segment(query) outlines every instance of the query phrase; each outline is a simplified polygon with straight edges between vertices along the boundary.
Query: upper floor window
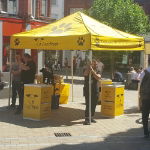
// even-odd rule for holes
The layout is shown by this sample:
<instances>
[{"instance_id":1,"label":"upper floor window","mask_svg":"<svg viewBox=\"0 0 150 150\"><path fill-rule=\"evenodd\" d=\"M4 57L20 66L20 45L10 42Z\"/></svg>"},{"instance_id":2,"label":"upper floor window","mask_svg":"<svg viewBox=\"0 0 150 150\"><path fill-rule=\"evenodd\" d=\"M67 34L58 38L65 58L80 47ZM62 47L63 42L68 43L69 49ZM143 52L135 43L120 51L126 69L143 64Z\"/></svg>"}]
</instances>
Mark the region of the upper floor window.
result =
<instances>
[{"instance_id":1,"label":"upper floor window","mask_svg":"<svg viewBox=\"0 0 150 150\"><path fill-rule=\"evenodd\" d=\"M35 19L36 13L36 0L32 0L31 6L32 4L31 11L32 15Z\"/></svg>"},{"instance_id":2,"label":"upper floor window","mask_svg":"<svg viewBox=\"0 0 150 150\"><path fill-rule=\"evenodd\" d=\"M7 10L8 14L17 14L18 10L18 0L7 0Z\"/></svg>"},{"instance_id":3,"label":"upper floor window","mask_svg":"<svg viewBox=\"0 0 150 150\"><path fill-rule=\"evenodd\" d=\"M43 16L47 16L47 12L48 0L42 0L42 4L41 15Z\"/></svg>"},{"instance_id":4,"label":"upper floor window","mask_svg":"<svg viewBox=\"0 0 150 150\"><path fill-rule=\"evenodd\" d=\"M5 0L1 0L0 3L0 11L7 12L7 1Z\"/></svg>"},{"instance_id":5,"label":"upper floor window","mask_svg":"<svg viewBox=\"0 0 150 150\"><path fill-rule=\"evenodd\" d=\"M57 0L51 0L51 5L57 5Z\"/></svg>"}]
</instances>

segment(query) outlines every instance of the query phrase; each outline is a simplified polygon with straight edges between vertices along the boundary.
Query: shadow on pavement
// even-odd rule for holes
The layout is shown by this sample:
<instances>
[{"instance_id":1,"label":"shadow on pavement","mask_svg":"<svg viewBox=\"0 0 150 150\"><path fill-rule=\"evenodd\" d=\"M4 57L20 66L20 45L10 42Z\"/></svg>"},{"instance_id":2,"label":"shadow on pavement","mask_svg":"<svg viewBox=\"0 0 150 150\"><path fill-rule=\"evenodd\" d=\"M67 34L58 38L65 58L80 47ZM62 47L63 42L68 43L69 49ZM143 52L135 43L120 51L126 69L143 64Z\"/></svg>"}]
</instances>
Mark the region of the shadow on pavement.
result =
<instances>
[{"instance_id":1,"label":"shadow on pavement","mask_svg":"<svg viewBox=\"0 0 150 150\"><path fill-rule=\"evenodd\" d=\"M54 146L43 148L40 150L149 150L150 148L150 139L144 139L143 136L143 130L140 128L132 129L131 129L125 132L121 132L113 134L108 135L110 136L104 137L97 137L99 138L99 142L90 142L78 144L70 143L72 144L61 144ZM89 138L91 138L90 136ZM92 139L90 140L92 141Z\"/></svg>"},{"instance_id":2,"label":"shadow on pavement","mask_svg":"<svg viewBox=\"0 0 150 150\"><path fill-rule=\"evenodd\" d=\"M129 108L130 109L126 109L125 108L124 113L127 114L140 113L140 112L138 108L139 107L134 107L136 106Z\"/></svg>"},{"instance_id":3,"label":"shadow on pavement","mask_svg":"<svg viewBox=\"0 0 150 150\"><path fill-rule=\"evenodd\" d=\"M9 92L9 88L5 88L2 90L0 90L0 99L3 99L8 98Z\"/></svg>"},{"instance_id":4,"label":"shadow on pavement","mask_svg":"<svg viewBox=\"0 0 150 150\"><path fill-rule=\"evenodd\" d=\"M80 125L83 124L84 118L84 110L73 108L64 107L60 106L59 109L53 110L52 111L51 115L49 119L49 120L38 121L23 119L22 115L15 115L15 110L6 109L8 108L6 107L0 107L0 122L4 122L21 126L30 128L34 128L51 127L57 127L66 126L70 126L78 124ZM96 112L95 114L95 118L98 119L106 119L100 116L100 112Z\"/></svg>"}]
</instances>

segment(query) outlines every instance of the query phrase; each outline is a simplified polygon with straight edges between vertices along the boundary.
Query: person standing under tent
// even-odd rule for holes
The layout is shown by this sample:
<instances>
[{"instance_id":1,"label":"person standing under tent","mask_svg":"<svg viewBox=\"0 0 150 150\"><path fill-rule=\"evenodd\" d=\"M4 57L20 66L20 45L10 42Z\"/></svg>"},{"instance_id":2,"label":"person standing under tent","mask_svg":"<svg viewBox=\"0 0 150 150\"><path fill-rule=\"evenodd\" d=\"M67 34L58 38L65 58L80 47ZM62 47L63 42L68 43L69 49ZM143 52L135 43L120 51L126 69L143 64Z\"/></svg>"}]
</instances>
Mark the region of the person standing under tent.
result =
<instances>
[{"instance_id":1,"label":"person standing under tent","mask_svg":"<svg viewBox=\"0 0 150 150\"><path fill-rule=\"evenodd\" d=\"M101 59L97 59L97 63L98 69L100 72L101 75L103 73L104 65L100 60Z\"/></svg>"},{"instance_id":2,"label":"person standing under tent","mask_svg":"<svg viewBox=\"0 0 150 150\"><path fill-rule=\"evenodd\" d=\"M84 91L83 91L84 93L86 106L85 111L85 118L84 125L88 125L90 124L89 115L89 76L91 71L91 122L95 123L97 122L93 119L95 112L96 106L98 101L99 93L99 81L101 78L100 72L98 70L97 66L97 62L98 61L94 60L93 59L91 64L90 61L88 67L85 68L84 73L83 73L85 78L84 85Z\"/></svg>"},{"instance_id":3,"label":"person standing under tent","mask_svg":"<svg viewBox=\"0 0 150 150\"><path fill-rule=\"evenodd\" d=\"M10 108L15 108L16 102L16 98L18 94L19 98L20 100L20 88L21 82L20 84L21 80L21 75L20 77L21 71L21 66L20 68L21 61L21 57L19 53L16 53L16 59L15 59L16 61L12 66L11 72L12 76L12 105L11 103Z\"/></svg>"},{"instance_id":4,"label":"person standing under tent","mask_svg":"<svg viewBox=\"0 0 150 150\"><path fill-rule=\"evenodd\" d=\"M24 84L30 84L34 83L35 76L36 72L36 66L30 55L27 53L25 53L23 58L24 62L24 63L21 64L21 86L20 91L21 95L19 101L19 105L17 109L16 114L20 114L21 113L23 108L24 92Z\"/></svg>"}]
</instances>

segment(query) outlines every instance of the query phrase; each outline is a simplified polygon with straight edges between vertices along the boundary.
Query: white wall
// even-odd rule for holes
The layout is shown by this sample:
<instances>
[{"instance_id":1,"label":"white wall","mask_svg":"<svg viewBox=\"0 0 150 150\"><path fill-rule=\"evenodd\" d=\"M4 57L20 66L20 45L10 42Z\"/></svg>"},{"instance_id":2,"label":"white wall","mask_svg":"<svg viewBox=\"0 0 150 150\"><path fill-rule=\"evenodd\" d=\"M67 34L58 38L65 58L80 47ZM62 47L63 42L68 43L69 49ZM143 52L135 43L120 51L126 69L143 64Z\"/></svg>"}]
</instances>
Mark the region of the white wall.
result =
<instances>
[{"instance_id":1,"label":"white wall","mask_svg":"<svg viewBox=\"0 0 150 150\"><path fill-rule=\"evenodd\" d=\"M56 20L60 19L64 17L64 0L56 0L56 5L51 5L51 17L52 19L56 19Z\"/></svg>"},{"instance_id":2,"label":"white wall","mask_svg":"<svg viewBox=\"0 0 150 150\"><path fill-rule=\"evenodd\" d=\"M38 67L37 73L40 74L40 70L44 67L44 63L45 57L44 59L45 54L44 56L44 51L41 50L40 52L38 49L38 65L37 69Z\"/></svg>"},{"instance_id":3,"label":"white wall","mask_svg":"<svg viewBox=\"0 0 150 150\"><path fill-rule=\"evenodd\" d=\"M31 30L31 25L30 24L26 24L26 31ZM25 53L27 53L31 55L31 49L25 49Z\"/></svg>"}]
</instances>

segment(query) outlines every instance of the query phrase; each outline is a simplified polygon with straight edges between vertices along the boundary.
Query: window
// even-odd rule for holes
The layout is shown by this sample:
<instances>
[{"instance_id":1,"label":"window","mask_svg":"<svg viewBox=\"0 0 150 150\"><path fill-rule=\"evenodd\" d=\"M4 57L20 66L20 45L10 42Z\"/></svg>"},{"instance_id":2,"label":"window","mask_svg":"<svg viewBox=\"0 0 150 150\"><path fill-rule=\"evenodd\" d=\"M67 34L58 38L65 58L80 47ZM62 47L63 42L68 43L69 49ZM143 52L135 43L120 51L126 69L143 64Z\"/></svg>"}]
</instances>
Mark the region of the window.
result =
<instances>
[{"instance_id":1,"label":"window","mask_svg":"<svg viewBox=\"0 0 150 150\"><path fill-rule=\"evenodd\" d=\"M51 5L57 5L57 0L51 0Z\"/></svg>"},{"instance_id":2,"label":"window","mask_svg":"<svg viewBox=\"0 0 150 150\"><path fill-rule=\"evenodd\" d=\"M7 11L7 1L5 0L1 0L0 2L1 10L0 11L8 12Z\"/></svg>"},{"instance_id":3,"label":"window","mask_svg":"<svg viewBox=\"0 0 150 150\"><path fill-rule=\"evenodd\" d=\"M35 18L36 14L36 0L32 0L31 6L32 4L31 10L32 8L31 12L33 17Z\"/></svg>"},{"instance_id":4,"label":"window","mask_svg":"<svg viewBox=\"0 0 150 150\"><path fill-rule=\"evenodd\" d=\"M48 5L47 0L42 0L42 6L41 15L43 16L47 16L47 7Z\"/></svg>"},{"instance_id":5,"label":"window","mask_svg":"<svg viewBox=\"0 0 150 150\"><path fill-rule=\"evenodd\" d=\"M7 10L8 14L16 15L18 11L18 0L7 0L8 5L7 6Z\"/></svg>"}]
</instances>

